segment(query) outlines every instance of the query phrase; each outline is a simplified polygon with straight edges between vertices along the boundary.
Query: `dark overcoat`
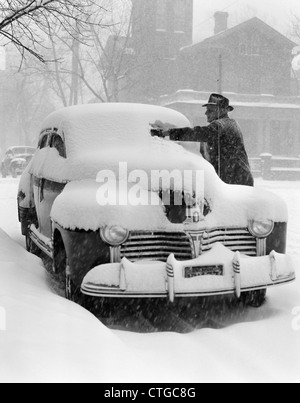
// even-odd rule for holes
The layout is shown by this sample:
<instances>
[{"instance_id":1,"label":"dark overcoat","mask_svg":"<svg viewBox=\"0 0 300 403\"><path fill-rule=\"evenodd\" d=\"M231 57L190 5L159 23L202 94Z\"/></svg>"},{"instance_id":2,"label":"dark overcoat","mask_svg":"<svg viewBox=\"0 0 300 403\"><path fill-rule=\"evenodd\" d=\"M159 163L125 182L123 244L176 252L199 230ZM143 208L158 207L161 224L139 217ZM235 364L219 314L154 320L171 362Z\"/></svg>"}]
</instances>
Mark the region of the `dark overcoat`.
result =
<instances>
[{"instance_id":1,"label":"dark overcoat","mask_svg":"<svg viewBox=\"0 0 300 403\"><path fill-rule=\"evenodd\" d=\"M247 154L245 149L243 137L240 127L236 121L227 117L213 121L209 126L205 127L197 126L193 128L171 129L169 132L170 136L170 140L177 141L186 141L203 142L207 143L210 161L219 176L225 183L232 184L237 184L249 186L254 186L254 182Z\"/></svg>"}]
</instances>

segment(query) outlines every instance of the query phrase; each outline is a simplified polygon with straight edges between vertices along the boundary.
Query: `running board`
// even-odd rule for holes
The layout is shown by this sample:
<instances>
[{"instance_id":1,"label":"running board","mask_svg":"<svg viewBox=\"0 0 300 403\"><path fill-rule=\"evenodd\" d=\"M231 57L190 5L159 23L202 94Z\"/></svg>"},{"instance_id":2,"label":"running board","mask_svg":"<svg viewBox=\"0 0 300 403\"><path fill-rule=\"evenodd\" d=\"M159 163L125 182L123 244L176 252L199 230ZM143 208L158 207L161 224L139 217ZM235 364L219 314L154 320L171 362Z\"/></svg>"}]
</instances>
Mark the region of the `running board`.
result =
<instances>
[{"instance_id":1,"label":"running board","mask_svg":"<svg viewBox=\"0 0 300 403\"><path fill-rule=\"evenodd\" d=\"M46 255L52 259L53 259L53 243L51 239L46 237L39 232L33 223L28 230L28 235L35 245L43 251Z\"/></svg>"}]
</instances>

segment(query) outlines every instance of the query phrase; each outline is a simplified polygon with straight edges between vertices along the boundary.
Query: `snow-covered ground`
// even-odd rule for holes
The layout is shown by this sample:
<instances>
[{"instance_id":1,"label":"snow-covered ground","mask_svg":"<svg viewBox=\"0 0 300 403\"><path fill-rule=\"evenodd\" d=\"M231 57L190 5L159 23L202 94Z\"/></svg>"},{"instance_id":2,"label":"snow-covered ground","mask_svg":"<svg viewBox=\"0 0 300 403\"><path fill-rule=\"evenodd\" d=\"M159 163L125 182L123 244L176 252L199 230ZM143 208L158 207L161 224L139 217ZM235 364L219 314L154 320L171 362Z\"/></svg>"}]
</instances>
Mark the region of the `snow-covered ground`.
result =
<instances>
[{"instance_id":1,"label":"snow-covered ground","mask_svg":"<svg viewBox=\"0 0 300 403\"><path fill-rule=\"evenodd\" d=\"M93 315L79 306L63 299L53 291L52 281L39 259L26 252L17 220L16 196L18 180L10 179L0 179L0 256L0 382L164 382L168 383L203 382L300 382L300 182L272 182L256 181L256 186L270 190L279 195L288 203L290 218L288 237L288 253L292 255L298 272L298 280L291 285L270 290L266 304L258 310L250 308L243 310L237 304L223 306L220 302L199 307L194 303L186 313L186 323L182 314L174 326L164 326L164 322L170 322L169 310L165 317L160 313L152 333L144 323L145 317L135 317L133 326L124 327L117 331L117 324L107 327ZM176 311L170 314L176 318ZM197 323L197 309L199 318Z\"/></svg>"}]
</instances>

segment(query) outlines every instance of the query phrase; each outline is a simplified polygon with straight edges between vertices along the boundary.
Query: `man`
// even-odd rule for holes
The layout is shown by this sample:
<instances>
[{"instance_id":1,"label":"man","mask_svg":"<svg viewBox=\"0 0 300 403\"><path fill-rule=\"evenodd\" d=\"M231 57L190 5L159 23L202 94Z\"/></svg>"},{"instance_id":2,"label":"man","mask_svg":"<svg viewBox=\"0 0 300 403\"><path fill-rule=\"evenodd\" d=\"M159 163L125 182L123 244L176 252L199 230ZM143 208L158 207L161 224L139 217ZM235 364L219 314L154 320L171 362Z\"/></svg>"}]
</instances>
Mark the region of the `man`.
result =
<instances>
[{"instance_id":1,"label":"man","mask_svg":"<svg viewBox=\"0 0 300 403\"><path fill-rule=\"evenodd\" d=\"M197 126L193 128L172 129L166 130L166 126L157 121L155 125L156 130L152 130L152 135L163 137L170 136L170 140L177 141L185 141L202 142L207 143L209 155L209 160L214 167L218 175L225 183L232 184L237 184L250 186L254 186L254 182L244 144L243 137L240 127L234 119L229 118L228 113L235 109L229 105L229 100L225 97L219 94L212 94L209 99L208 103L202 106L207 108L206 114L209 125L206 127Z\"/></svg>"}]
</instances>

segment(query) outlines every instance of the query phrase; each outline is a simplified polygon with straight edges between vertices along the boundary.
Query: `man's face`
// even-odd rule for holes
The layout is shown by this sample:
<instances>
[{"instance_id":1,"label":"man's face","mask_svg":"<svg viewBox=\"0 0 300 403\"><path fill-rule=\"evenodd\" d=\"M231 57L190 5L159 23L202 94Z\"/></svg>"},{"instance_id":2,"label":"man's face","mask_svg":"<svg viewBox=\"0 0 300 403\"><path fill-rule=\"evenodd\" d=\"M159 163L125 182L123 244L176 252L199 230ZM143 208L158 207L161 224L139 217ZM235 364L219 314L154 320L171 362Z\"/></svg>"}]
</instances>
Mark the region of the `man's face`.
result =
<instances>
[{"instance_id":1,"label":"man's face","mask_svg":"<svg viewBox=\"0 0 300 403\"><path fill-rule=\"evenodd\" d=\"M218 107L216 106L208 105L207 108L205 115L207 116L207 120L209 124L210 123L218 119L219 118Z\"/></svg>"}]
</instances>

